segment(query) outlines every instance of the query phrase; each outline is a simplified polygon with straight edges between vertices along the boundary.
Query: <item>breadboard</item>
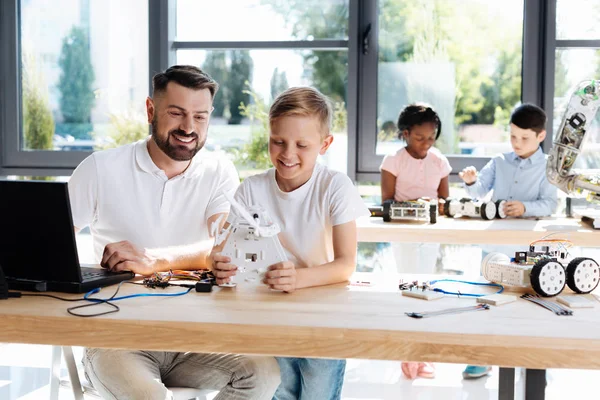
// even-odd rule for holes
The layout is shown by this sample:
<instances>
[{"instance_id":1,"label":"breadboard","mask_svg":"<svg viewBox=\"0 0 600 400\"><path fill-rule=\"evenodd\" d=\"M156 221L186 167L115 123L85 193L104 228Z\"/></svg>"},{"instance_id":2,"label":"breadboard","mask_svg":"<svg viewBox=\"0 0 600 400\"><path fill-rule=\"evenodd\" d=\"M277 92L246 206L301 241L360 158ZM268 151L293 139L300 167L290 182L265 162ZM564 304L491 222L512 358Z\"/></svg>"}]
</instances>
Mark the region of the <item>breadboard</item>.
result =
<instances>
[{"instance_id":1,"label":"breadboard","mask_svg":"<svg viewBox=\"0 0 600 400\"><path fill-rule=\"evenodd\" d=\"M498 306L516 301L517 297L512 295L500 294L493 294L491 295L483 296L476 299L478 303L488 304Z\"/></svg>"},{"instance_id":2,"label":"breadboard","mask_svg":"<svg viewBox=\"0 0 600 400\"><path fill-rule=\"evenodd\" d=\"M583 295L579 294L577 295L561 295L557 296L557 301L571 308L593 308L595 303Z\"/></svg>"},{"instance_id":3,"label":"breadboard","mask_svg":"<svg viewBox=\"0 0 600 400\"><path fill-rule=\"evenodd\" d=\"M436 292L431 290L403 290L401 292L403 296L412 297L425 300L435 300L444 297L444 294L440 292Z\"/></svg>"}]
</instances>

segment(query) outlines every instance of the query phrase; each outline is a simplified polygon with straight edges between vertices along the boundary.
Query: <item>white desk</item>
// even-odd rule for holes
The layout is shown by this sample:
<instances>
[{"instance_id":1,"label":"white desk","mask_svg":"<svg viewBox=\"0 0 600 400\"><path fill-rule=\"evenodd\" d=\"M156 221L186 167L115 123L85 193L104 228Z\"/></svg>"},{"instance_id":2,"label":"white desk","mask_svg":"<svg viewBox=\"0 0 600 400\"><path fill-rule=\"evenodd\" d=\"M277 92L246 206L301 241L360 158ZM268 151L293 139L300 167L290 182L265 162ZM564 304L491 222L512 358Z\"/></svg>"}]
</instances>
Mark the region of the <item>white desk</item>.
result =
<instances>
[{"instance_id":1,"label":"white desk","mask_svg":"<svg viewBox=\"0 0 600 400\"><path fill-rule=\"evenodd\" d=\"M572 241L575 246L588 247L600 247L600 230L595 230L590 226L575 218L514 219L500 219L488 221L471 218L465 218L453 219L439 216L436 224L408 221L394 222L383 222L382 218L368 217L362 217L357 220L358 238L359 242L400 242L462 244L527 245L532 241L539 239L548 234L558 232L554 237L564 237Z\"/></svg>"}]
</instances>

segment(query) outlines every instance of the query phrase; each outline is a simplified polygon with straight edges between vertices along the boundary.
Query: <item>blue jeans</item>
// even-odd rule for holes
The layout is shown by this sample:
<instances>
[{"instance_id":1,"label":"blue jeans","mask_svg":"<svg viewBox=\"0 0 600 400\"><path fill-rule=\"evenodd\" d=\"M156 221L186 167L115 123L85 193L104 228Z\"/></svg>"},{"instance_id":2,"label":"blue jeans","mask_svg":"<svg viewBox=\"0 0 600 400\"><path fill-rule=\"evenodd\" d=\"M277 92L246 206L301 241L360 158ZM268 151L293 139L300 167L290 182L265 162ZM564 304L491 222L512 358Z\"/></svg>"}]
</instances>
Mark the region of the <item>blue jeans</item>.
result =
<instances>
[{"instance_id":1,"label":"blue jeans","mask_svg":"<svg viewBox=\"0 0 600 400\"><path fill-rule=\"evenodd\" d=\"M272 400L340 400L341 394L345 370L346 360L340 360L321 359L301 358L285 358L275 357L279 364L281 376L281 383Z\"/></svg>"}]
</instances>

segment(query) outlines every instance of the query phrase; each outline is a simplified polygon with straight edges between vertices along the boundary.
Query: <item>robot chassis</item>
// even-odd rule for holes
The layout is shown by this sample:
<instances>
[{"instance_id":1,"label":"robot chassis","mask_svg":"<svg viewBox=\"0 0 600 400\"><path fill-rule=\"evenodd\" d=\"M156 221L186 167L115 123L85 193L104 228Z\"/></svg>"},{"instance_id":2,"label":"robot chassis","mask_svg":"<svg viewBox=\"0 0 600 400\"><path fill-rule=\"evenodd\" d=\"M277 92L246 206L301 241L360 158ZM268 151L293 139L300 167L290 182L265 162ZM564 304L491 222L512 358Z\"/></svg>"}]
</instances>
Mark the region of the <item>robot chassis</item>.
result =
<instances>
[{"instance_id":1,"label":"robot chassis","mask_svg":"<svg viewBox=\"0 0 600 400\"><path fill-rule=\"evenodd\" d=\"M597 262L591 258L581 257L571 258L567 250L571 243L564 240L542 240L531 243L528 251L516 252L513 260L501 253L490 253L482 260L481 271L485 279L504 285L525 288L532 287L537 294L544 297L550 297L560 294L566 285L575 293L586 294L594 290L600 282L600 268Z\"/></svg>"},{"instance_id":2,"label":"robot chassis","mask_svg":"<svg viewBox=\"0 0 600 400\"><path fill-rule=\"evenodd\" d=\"M437 222L437 200L421 198L416 200L404 201L396 202L398 201L388 200L384 201L382 206L374 207L369 208L372 217L383 217L384 222L389 222L393 220L402 220L425 221L433 224Z\"/></svg>"},{"instance_id":3,"label":"robot chassis","mask_svg":"<svg viewBox=\"0 0 600 400\"><path fill-rule=\"evenodd\" d=\"M490 201L486 202L473 200L468 198L463 198L459 200L453 199L446 199L444 206L444 214L448 217L452 218L456 215L469 216L467 217L481 218L485 220L490 220L496 218L502 219L506 218L503 208L506 201L504 200L499 200L495 202Z\"/></svg>"},{"instance_id":4,"label":"robot chassis","mask_svg":"<svg viewBox=\"0 0 600 400\"><path fill-rule=\"evenodd\" d=\"M261 282L269 266L287 260L285 252L277 236L280 231L279 226L273 222L267 212L259 206L251 207L247 210L232 197L225 192L226 198L237 212L235 218L231 224L217 235L215 234L220 221L216 221L211 228L217 246L226 240L221 254L230 257L232 264L238 267L237 274L231 279L231 283L219 285L226 287L234 287L243 279L248 282Z\"/></svg>"}]
</instances>

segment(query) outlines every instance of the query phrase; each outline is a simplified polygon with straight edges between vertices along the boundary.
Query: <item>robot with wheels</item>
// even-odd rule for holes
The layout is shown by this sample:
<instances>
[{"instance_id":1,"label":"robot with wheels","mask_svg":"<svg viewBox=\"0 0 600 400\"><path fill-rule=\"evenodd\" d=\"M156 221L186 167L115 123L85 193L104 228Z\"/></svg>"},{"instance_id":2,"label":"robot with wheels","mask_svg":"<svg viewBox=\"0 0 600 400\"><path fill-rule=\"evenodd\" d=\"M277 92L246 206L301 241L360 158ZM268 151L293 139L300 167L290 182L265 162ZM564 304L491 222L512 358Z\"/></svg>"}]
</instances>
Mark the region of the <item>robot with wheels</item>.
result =
<instances>
[{"instance_id":1,"label":"robot with wheels","mask_svg":"<svg viewBox=\"0 0 600 400\"><path fill-rule=\"evenodd\" d=\"M588 201L600 203L600 170L591 170L583 172L572 169L578 155L580 154L589 125L593 121L600 106L600 81L584 81L579 84L570 99L558 131L554 139L553 147L548 156L546 174L549 181L570 196L575 197L586 197Z\"/></svg>"},{"instance_id":2,"label":"robot with wheels","mask_svg":"<svg viewBox=\"0 0 600 400\"><path fill-rule=\"evenodd\" d=\"M236 219L217 235L215 235L221 220L214 222L211 228L215 241L215 247L226 241L221 254L231 258L231 263L238 267L236 276L232 277L231 283L220 285L227 287L234 287L243 279L248 282L259 282L263 279L268 267L279 262L287 260L285 252L277 236L280 231L279 226L273 222L265 210L260 207L252 207L247 210L232 197L225 192L226 197L236 212Z\"/></svg>"},{"instance_id":3,"label":"robot with wheels","mask_svg":"<svg viewBox=\"0 0 600 400\"><path fill-rule=\"evenodd\" d=\"M384 222L389 222L393 220L406 220L425 221L433 224L437 222L437 200L432 200L424 198L416 200L398 202L391 200L386 200L382 206L369 208L372 217L383 217Z\"/></svg>"},{"instance_id":4,"label":"robot with wheels","mask_svg":"<svg viewBox=\"0 0 600 400\"><path fill-rule=\"evenodd\" d=\"M575 293L586 294L594 290L600 281L600 268L597 262L591 258L579 257L571 258L567 249L572 245L568 240L546 240L542 239L531 243L528 251L516 252L513 260L501 253L490 253L482 260L481 271L485 279L504 285L525 288L532 287L535 292L541 296L548 297L558 295L567 286Z\"/></svg>"},{"instance_id":5,"label":"robot with wheels","mask_svg":"<svg viewBox=\"0 0 600 400\"><path fill-rule=\"evenodd\" d=\"M459 200L453 199L446 199L444 206L444 214L448 217L452 218L457 215L479 218L486 220L490 220L496 218L506 218L506 214L504 212L504 208L505 200L499 200L495 202L489 201L490 202L477 201L467 198L463 198Z\"/></svg>"}]
</instances>

